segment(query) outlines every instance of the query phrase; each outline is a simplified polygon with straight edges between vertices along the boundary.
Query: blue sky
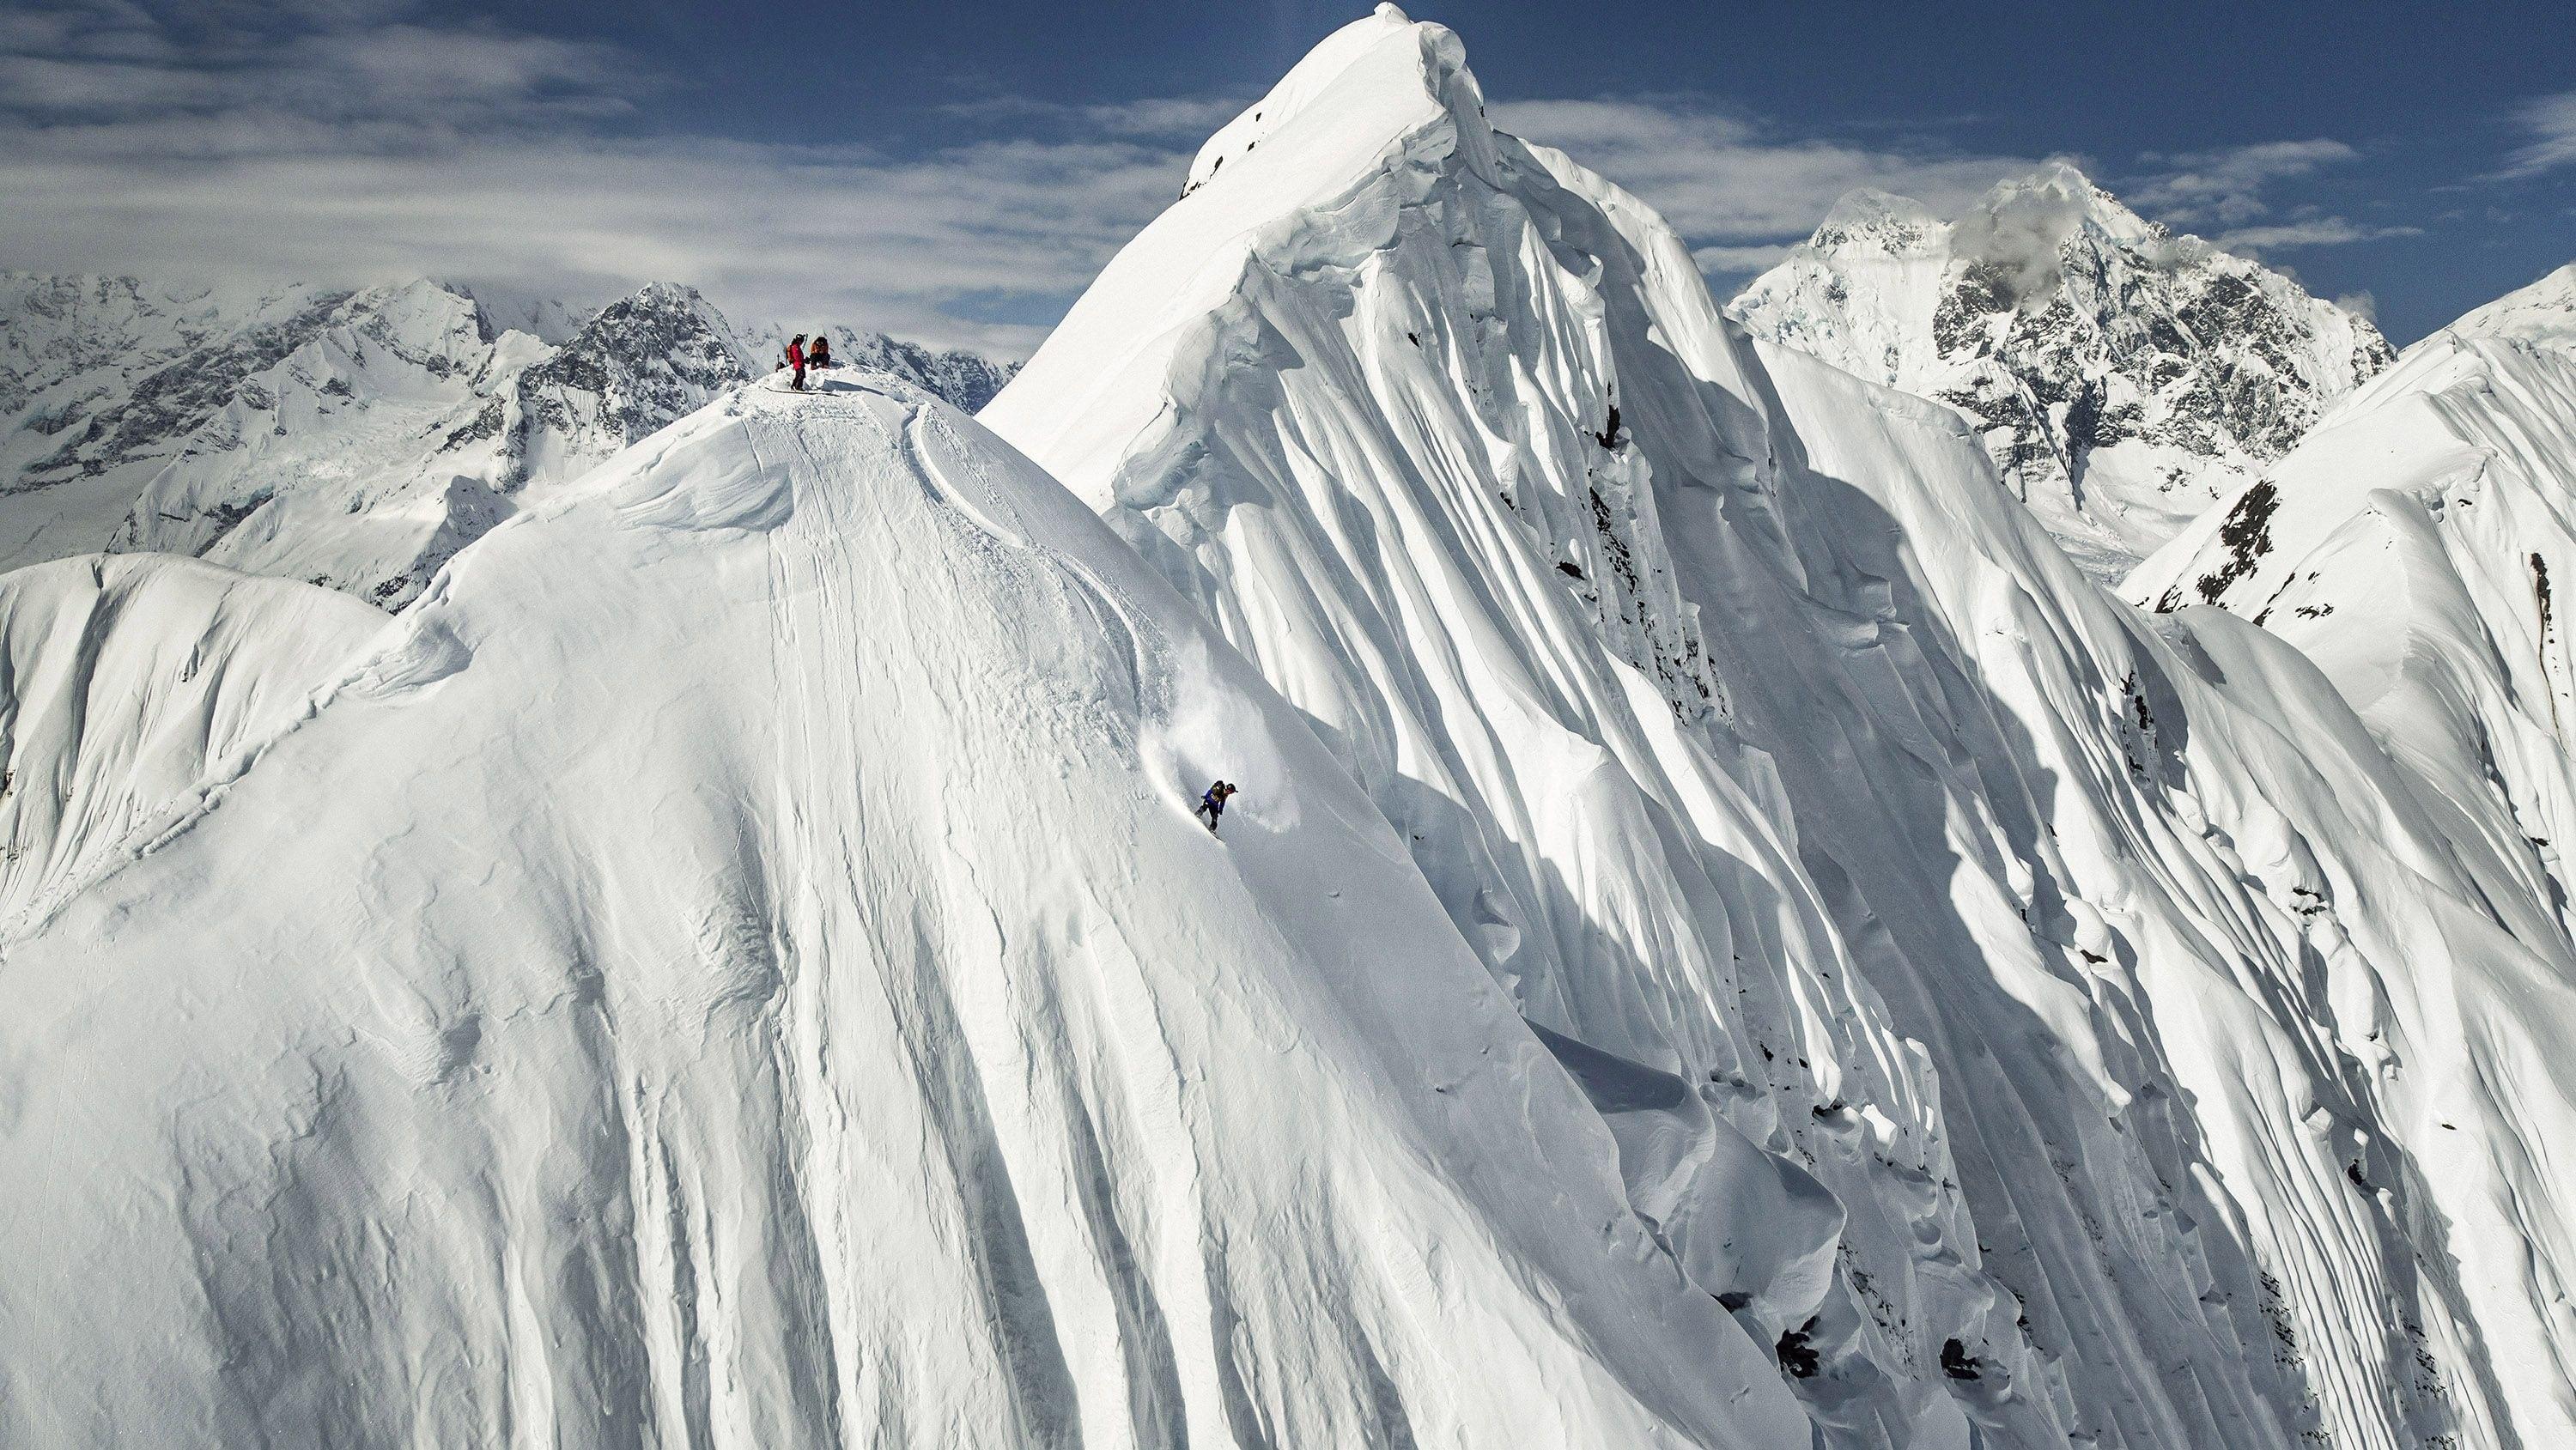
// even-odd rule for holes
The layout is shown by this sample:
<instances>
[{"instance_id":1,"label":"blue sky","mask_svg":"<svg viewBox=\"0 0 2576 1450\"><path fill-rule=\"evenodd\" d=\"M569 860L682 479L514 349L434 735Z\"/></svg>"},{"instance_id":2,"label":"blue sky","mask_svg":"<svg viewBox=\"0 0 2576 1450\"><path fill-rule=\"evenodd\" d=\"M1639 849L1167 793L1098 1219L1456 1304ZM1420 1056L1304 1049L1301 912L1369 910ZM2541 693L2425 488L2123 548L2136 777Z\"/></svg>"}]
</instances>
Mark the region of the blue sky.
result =
<instances>
[{"instance_id":1,"label":"blue sky","mask_svg":"<svg viewBox=\"0 0 2576 1450\"><path fill-rule=\"evenodd\" d=\"M692 282L744 319L851 323L1022 353L1117 245L1175 193L1190 151L1359 4L716 5L590 0L518 8L402 0L10 0L0 28L0 266L327 281L389 280L423 273L587 297L657 277ZM2400 342L2576 257L2576 29L2568 6L1816 4L1426 3L1411 13L1455 26L1502 124L1563 148L1653 200L1688 235L1722 293L1804 233L1843 188L1868 183L1954 209L1998 177L2064 154L2144 211L2290 269L2318 293L2362 301Z\"/></svg>"}]
</instances>

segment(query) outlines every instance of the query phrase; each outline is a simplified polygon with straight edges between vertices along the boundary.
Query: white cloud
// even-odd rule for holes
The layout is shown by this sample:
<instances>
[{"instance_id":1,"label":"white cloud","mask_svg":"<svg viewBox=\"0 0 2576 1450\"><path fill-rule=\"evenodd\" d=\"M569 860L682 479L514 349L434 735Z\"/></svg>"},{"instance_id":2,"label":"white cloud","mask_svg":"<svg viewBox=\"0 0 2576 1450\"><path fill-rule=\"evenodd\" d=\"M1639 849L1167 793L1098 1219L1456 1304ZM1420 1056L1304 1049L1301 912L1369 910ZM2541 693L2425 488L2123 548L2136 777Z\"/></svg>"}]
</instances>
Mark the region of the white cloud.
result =
<instances>
[{"instance_id":1,"label":"white cloud","mask_svg":"<svg viewBox=\"0 0 2576 1450\"><path fill-rule=\"evenodd\" d=\"M1699 247L1692 250L1693 260L1704 273L1720 277L1746 276L1766 270L1788 256L1794 248L1788 243L1734 245L1719 244Z\"/></svg>"},{"instance_id":2,"label":"white cloud","mask_svg":"<svg viewBox=\"0 0 2576 1450\"><path fill-rule=\"evenodd\" d=\"M1765 126L1688 101L1642 98L1514 102L1492 106L1494 121L1504 128L1563 150L1649 201L1693 244L1773 244L1806 237L1843 193L1866 186L1911 197L1944 214L1954 214L2001 179L2033 169L2036 158L1946 154L1774 136Z\"/></svg>"},{"instance_id":3,"label":"white cloud","mask_svg":"<svg viewBox=\"0 0 2576 1450\"><path fill-rule=\"evenodd\" d=\"M2318 139L2267 142L2174 156L2147 155L2144 163L2163 168L2132 189L2129 199L2139 209L2180 228L2213 222L2223 226L2240 226L2271 211L2262 193L2275 182L2306 177L2324 167L2359 160L2360 152L2342 141Z\"/></svg>"},{"instance_id":4,"label":"white cloud","mask_svg":"<svg viewBox=\"0 0 2576 1450\"><path fill-rule=\"evenodd\" d=\"M2422 235L2422 229L2414 226L2373 226L2356 223L2340 216L2320 216L2281 224L2253 226L2222 233L2214 242L2223 249L2241 252L2256 252L2351 244L2394 237Z\"/></svg>"},{"instance_id":5,"label":"white cloud","mask_svg":"<svg viewBox=\"0 0 2576 1450\"><path fill-rule=\"evenodd\" d=\"M2518 108L2514 120L2532 139L2508 158L2508 164L2496 179L2517 179L2530 177L2576 163L2576 90L2531 101Z\"/></svg>"},{"instance_id":6,"label":"white cloud","mask_svg":"<svg viewBox=\"0 0 2576 1450\"><path fill-rule=\"evenodd\" d=\"M1082 132L1072 140L985 140L906 157L865 148L614 137L604 128L654 76L621 52L478 27L434 27L404 4L264 6L247 41L181 46L158 20L117 0L80 0L0 16L0 266L349 284L431 275L593 298L661 278L694 284L743 321L825 314L937 343L1021 355L1115 249L1176 195L1203 119L1232 103L1184 99L1065 109L1054 129Z\"/></svg>"}]
</instances>

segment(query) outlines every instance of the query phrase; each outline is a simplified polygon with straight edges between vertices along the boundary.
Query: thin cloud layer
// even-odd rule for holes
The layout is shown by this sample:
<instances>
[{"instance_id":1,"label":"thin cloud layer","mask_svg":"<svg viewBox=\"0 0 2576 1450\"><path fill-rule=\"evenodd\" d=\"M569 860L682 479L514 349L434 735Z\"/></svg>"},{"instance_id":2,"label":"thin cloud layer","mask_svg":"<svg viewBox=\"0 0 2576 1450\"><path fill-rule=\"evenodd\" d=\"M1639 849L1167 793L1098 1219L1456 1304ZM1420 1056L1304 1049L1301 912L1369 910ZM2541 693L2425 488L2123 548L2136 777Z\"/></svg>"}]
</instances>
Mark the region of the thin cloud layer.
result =
<instances>
[{"instance_id":1,"label":"thin cloud layer","mask_svg":"<svg viewBox=\"0 0 2576 1450\"><path fill-rule=\"evenodd\" d=\"M2130 200L2176 227L2214 223L2231 226L2247 223L2272 210L2263 192L2278 181L2308 177L2321 168L2359 160L2360 152L2345 142L2323 139L2276 141L2169 157L2150 155L2143 160L2172 167L2135 190Z\"/></svg>"},{"instance_id":2,"label":"thin cloud layer","mask_svg":"<svg viewBox=\"0 0 2576 1450\"><path fill-rule=\"evenodd\" d=\"M624 52L475 26L438 25L402 3L265 6L246 28L196 34L185 20L111 0L73 0L0 16L0 252L7 265L49 270L356 283L430 274L579 297L602 297L651 279L691 282L746 320L809 314L852 317L931 342L1022 355L1117 247L1177 193L1204 119L1232 103L1175 99L1021 117L1018 129L1057 132L1056 139L1006 136L901 156L862 146L807 146L616 134L635 94L665 82Z\"/></svg>"},{"instance_id":3,"label":"thin cloud layer","mask_svg":"<svg viewBox=\"0 0 2576 1450\"><path fill-rule=\"evenodd\" d=\"M1749 262L1809 234L1836 200L1851 190L1867 187L1912 197L1945 214L1954 214L2002 178L2031 170L2039 159L1863 147L1843 142L1779 137L1758 123L1678 98L1525 101L1493 105L1494 120L1506 129L1563 150L1654 204L1703 255L1702 265Z\"/></svg>"},{"instance_id":4,"label":"thin cloud layer","mask_svg":"<svg viewBox=\"0 0 2576 1450\"><path fill-rule=\"evenodd\" d=\"M2533 139L2510 155L2499 179L2522 179L2576 164L2576 90L2528 102L2516 112L2515 121Z\"/></svg>"}]
</instances>

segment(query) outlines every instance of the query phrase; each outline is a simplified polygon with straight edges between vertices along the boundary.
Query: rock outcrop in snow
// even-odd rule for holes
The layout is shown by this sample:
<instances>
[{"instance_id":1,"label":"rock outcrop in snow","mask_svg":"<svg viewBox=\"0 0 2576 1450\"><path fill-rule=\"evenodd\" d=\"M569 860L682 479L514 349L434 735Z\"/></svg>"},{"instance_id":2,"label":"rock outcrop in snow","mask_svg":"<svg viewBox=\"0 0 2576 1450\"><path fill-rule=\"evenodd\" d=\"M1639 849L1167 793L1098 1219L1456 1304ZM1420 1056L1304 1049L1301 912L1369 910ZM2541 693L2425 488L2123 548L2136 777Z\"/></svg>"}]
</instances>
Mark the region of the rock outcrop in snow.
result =
<instances>
[{"instance_id":1,"label":"rock outcrop in snow","mask_svg":"<svg viewBox=\"0 0 2576 1450\"><path fill-rule=\"evenodd\" d=\"M2272 469L2143 565L2126 587L2138 605L2164 612L2209 602L2250 620L2311 657L2394 755L2426 780L2430 798L2456 817L2451 829L2510 863L2524 891L2553 904L2561 918L2575 880L2561 843L2576 841L2576 665L2567 652L2562 594L2576 567L2576 328L2567 327L2576 269L2565 269L2426 338Z\"/></svg>"},{"instance_id":2,"label":"rock outcrop in snow","mask_svg":"<svg viewBox=\"0 0 2576 1450\"><path fill-rule=\"evenodd\" d=\"M2300 655L2214 611L2149 623L2097 589L2007 492L1961 416L1744 337L1718 315L1678 239L1639 203L1556 154L1490 130L1455 36L1385 8L1329 41L1200 155L1188 194L1119 257L984 418L1090 500L1302 710L1398 828L1457 930L1602 1112L1637 1212L1680 1273L1772 1348L1824 1444L2249 1445L2535 1444L2571 1432L2571 1378L2545 1351L2569 1251L2561 1192L2534 1168L2576 1123L2566 1088L2530 1074L2573 1049L2568 934L2513 861L2452 843L2443 816ZM2196 286L2269 294L2214 258Z\"/></svg>"},{"instance_id":3,"label":"rock outcrop in snow","mask_svg":"<svg viewBox=\"0 0 2576 1450\"><path fill-rule=\"evenodd\" d=\"M426 281L353 293L288 292L272 298L161 297L131 280L11 277L0 302L0 458L12 481L0 487L0 568L102 548L191 554L252 572L321 583L392 609L414 597L445 559L527 502L527 492L568 480L767 367L769 347L743 339L692 289L657 283L574 320L562 303L479 297L463 287ZM855 334L848 364L892 373L971 408L988 399L1005 374L966 353L935 354L878 334Z\"/></svg>"},{"instance_id":4,"label":"rock outcrop in snow","mask_svg":"<svg viewBox=\"0 0 2576 1450\"><path fill-rule=\"evenodd\" d=\"M1846 196L1804 247L1746 287L1729 307L1755 334L1811 354L1856 375L1950 404L1973 420L2003 479L2088 570L2108 583L2293 445L2333 404L2388 363L2391 353L2371 323L2313 297L2285 276L2141 218L2062 162L2030 177L2001 184L1959 220L1945 223L1916 202L1865 191Z\"/></svg>"}]
</instances>

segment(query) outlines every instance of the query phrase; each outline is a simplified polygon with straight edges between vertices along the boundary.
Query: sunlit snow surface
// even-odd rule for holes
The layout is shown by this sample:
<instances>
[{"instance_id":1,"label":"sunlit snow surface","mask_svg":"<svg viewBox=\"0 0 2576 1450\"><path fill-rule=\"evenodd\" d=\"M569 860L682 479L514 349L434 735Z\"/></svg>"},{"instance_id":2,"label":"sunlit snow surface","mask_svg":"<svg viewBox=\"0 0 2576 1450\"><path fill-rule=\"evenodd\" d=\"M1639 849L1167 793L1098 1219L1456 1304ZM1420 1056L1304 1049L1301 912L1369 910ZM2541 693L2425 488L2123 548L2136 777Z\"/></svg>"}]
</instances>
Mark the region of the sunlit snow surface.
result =
<instances>
[{"instance_id":1,"label":"sunlit snow surface","mask_svg":"<svg viewBox=\"0 0 2576 1450\"><path fill-rule=\"evenodd\" d=\"M1339 36L1200 156L1191 193L1117 260L985 418L1096 504L1304 710L1396 823L1461 931L1537 1027L1689 1083L1698 1102L1645 1132L1632 1082L1602 1093L1632 1195L1682 1269L1761 1339L1802 1327L1821 1373L1793 1384L1830 1444L1956 1443L1969 1421L2003 1443L2162 1445L2537 1443L2568 1433L2569 1378L2551 1357L2567 1249L2547 1145L2565 1138L2569 946L2553 912L2514 862L2463 848L2305 658L2215 612L2150 626L2092 586L2007 495L1960 417L1783 351L1757 350L1718 317L1677 238L1639 204L1560 157L1491 132L1453 36L1384 12ZM1786 1205L1821 1181L1833 1211L1763 1210L1763 1253L1738 1256L1724 1214L1765 1166Z\"/></svg>"},{"instance_id":2,"label":"sunlit snow surface","mask_svg":"<svg viewBox=\"0 0 2576 1450\"><path fill-rule=\"evenodd\" d=\"M0 578L0 834L0 1443L1479 1446L2544 1446L2572 1439L2563 1172L2576 969L2546 856L2420 761L2339 661L2207 606L2150 617L2097 589L2007 492L1960 415L1745 337L1650 210L1562 156L1490 130L1456 36L1387 8L1336 35L1200 155L1188 194L1112 264L981 425L887 378L736 388L463 544L393 620L327 591L175 559L75 559ZM1218 775L1244 787L1213 840L1187 803ZM2530 390L2530 431L2576 414Z\"/></svg>"},{"instance_id":3,"label":"sunlit snow surface","mask_svg":"<svg viewBox=\"0 0 2576 1450\"><path fill-rule=\"evenodd\" d=\"M1955 406L1974 423L2002 479L2080 565L2109 583L2286 450L2331 406L2388 364L2392 352L2371 322L2309 294L2290 276L2144 219L2061 160L1999 184L1952 223L1912 201L1864 189L1841 199L1808 242L1747 286L1728 306L1757 336L1801 350L1850 372Z\"/></svg>"},{"instance_id":4,"label":"sunlit snow surface","mask_svg":"<svg viewBox=\"0 0 2576 1450\"><path fill-rule=\"evenodd\" d=\"M1764 1353L1673 1271L1621 1203L1608 1134L1451 929L1389 830L1289 711L1068 494L941 404L841 385L810 399L752 390L659 436L552 508L492 533L376 643L351 654L181 833L125 840L140 856L7 942L11 1171L0 1175L0 1232L16 1249L0 1288L0 1438L12 1443L799 1442L1360 1444L1400 1439L1777 1445L1797 1418ZM1220 768L1249 783L1216 842L1184 804Z\"/></svg>"}]
</instances>

